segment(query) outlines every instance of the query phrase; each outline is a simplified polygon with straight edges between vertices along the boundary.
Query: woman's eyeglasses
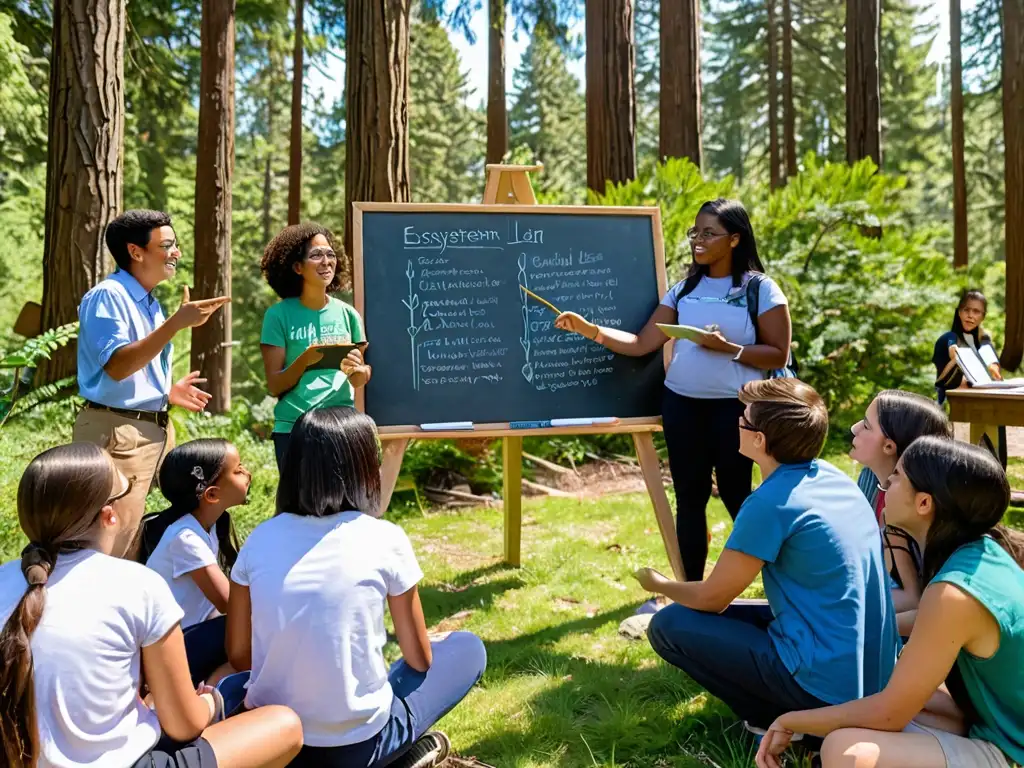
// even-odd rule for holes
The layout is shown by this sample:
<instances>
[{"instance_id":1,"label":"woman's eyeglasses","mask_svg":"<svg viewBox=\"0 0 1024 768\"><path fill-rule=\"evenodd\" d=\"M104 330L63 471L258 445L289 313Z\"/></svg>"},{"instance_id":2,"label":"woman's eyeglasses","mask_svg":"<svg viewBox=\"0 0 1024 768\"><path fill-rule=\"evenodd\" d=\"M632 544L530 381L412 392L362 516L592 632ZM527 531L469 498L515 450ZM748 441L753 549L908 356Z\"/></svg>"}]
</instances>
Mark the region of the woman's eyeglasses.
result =
<instances>
[{"instance_id":1,"label":"woman's eyeglasses","mask_svg":"<svg viewBox=\"0 0 1024 768\"><path fill-rule=\"evenodd\" d=\"M740 418L739 428L746 431L757 432L761 432L761 430L750 422L747 419L745 415L741 415Z\"/></svg>"},{"instance_id":2,"label":"woman's eyeglasses","mask_svg":"<svg viewBox=\"0 0 1024 768\"><path fill-rule=\"evenodd\" d=\"M125 479L127 480L126 487L121 491L109 497L105 503L104 507L126 497L130 494L134 486L136 478L133 476Z\"/></svg>"},{"instance_id":3,"label":"woman's eyeglasses","mask_svg":"<svg viewBox=\"0 0 1024 768\"><path fill-rule=\"evenodd\" d=\"M701 241L705 241L710 240L728 235L730 233L724 232L715 232L709 229L704 229L703 231L699 231L696 227L691 227L686 234L688 239L692 242L700 240Z\"/></svg>"},{"instance_id":4,"label":"woman's eyeglasses","mask_svg":"<svg viewBox=\"0 0 1024 768\"><path fill-rule=\"evenodd\" d=\"M332 261L337 261L337 257L335 252L331 249L326 247L313 249L305 256L307 260L318 263L325 260Z\"/></svg>"}]
</instances>

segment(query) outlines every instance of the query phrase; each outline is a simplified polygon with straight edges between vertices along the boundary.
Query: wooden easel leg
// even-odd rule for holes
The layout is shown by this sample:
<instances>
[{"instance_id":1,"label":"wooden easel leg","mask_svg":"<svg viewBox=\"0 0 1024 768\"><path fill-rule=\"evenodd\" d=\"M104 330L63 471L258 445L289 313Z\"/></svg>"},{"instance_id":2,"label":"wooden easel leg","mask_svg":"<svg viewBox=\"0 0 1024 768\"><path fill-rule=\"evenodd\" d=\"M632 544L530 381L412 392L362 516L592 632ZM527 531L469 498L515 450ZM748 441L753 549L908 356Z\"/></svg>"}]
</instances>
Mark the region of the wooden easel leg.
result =
<instances>
[{"instance_id":1,"label":"wooden easel leg","mask_svg":"<svg viewBox=\"0 0 1024 768\"><path fill-rule=\"evenodd\" d=\"M409 442L409 438L388 440L383 443L383 456L381 470L381 493L380 516L383 516L389 505L400 473L403 457Z\"/></svg>"},{"instance_id":2,"label":"wooden easel leg","mask_svg":"<svg viewBox=\"0 0 1024 768\"><path fill-rule=\"evenodd\" d=\"M521 526L522 522L521 509L522 447L522 437L503 437L503 498L504 520L504 558L507 563L517 567L521 565Z\"/></svg>"},{"instance_id":3,"label":"wooden easel leg","mask_svg":"<svg viewBox=\"0 0 1024 768\"><path fill-rule=\"evenodd\" d=\"M633 438L638 460L653 507L658 525L674 576L677 580L685 581L672 510L663 485L658 457L653 441L652 432L634 432Z\"/></svg>"},{"instance_id":4,"label":"wooden easel leg","mask_svg":"<svg viewBox=\"0 0 1024 768\"><path fill-rule=\"evenodd\" d=\"M999 459L999 429L997 425L986 424L970 422L970 441L971 445L986 447L983 442L983 437L987 436L991 443L992 449L997 459Z\"/></svg>"}]
</instances>

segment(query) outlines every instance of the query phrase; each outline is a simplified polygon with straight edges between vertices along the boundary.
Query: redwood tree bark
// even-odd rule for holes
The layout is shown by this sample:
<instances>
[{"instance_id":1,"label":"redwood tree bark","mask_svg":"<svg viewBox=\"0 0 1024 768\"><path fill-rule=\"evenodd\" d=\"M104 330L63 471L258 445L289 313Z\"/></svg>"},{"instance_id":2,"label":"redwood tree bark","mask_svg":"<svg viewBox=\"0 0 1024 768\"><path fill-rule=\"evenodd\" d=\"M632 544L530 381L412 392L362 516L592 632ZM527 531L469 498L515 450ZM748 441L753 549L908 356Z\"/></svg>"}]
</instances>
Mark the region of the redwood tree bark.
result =
<instances>
[{"instance_id":1,"label":"redwood tree bark","mask_svg":"<svg viewBox=\"0 0 1024 768\"><path fill-rule=\"evenodd\" d=\"M778 128L778 57L777 44L778 30L776 12L776 0L767 0L767 34L768 50L767 54L768 84L769 172L771 190L777 189L781 184L781 165Z\"/></svg>"},{"instance_id":2,"label":"redwood tree bark","mask_svg":"<svg viewBox=\"0 0 1024 768\"><path fill-rule=\"evenodd\" d=\"M234 107L235 79L235 0L202 0L200 97L195 204L195 247L194 297L201 298L231 295L231 230L235 119ZM230 303L216 313L202 326L192 329L191 369L200 371L207 380L206 389L213 395L207 409L213 412L222 412L230 408L232 313Z\"/></svg>"},{"instance_id":3,"label":"redwood tree bark","mask_svg":"<svg viewBox=\"0 0 1024 768\"><path fill-rule=\"evenodd\" d=\"M782 68L783 90L783 127L785 171L784 175L787 179L796 176L798 172L795 129L795 112L793 92L793 69L792 50L793 36L792 13L792 0L782 0L783 20Z\"/></svg>"},{"instance_id":4,"label":"redwood tree bark","mask_svg":"<svg viewBox=\"0 0 1024 768\"><path fill-rule=\"evenodd\" d=\"M291 118L288 217L288 225L299 224L301 212L302 178L302 119L304 35L304 0L295 0L295 38L293 58L293 72Z\"/></svg>"},{"instance_id":5,"label":"redwood tree bark","mask_svg":"<svg viewBox=\"0 0 1024 768\"><path fill-rule=\"evenodd\" d=\"M1003 0L1003 45L1002 68L1003 115L1005 148L1005 259L1006 263L1005 298L1005 341L1001 359L1002 366L1011 370L1019 368L1024 352L1024 0Z\"/></svg>"},{"instance_id":6,"label":"redwood tree bark","mask_svg":"<svg viewBox=\"0 0 1024 768\"><path fill-rule=\"evenodd\" d=\"M352 244L352 201L389 201L406 202L410 199L408 121L409 72L409 22L410 0L374 0L374 2L347 2L346 7L346 104L347 109L345 242L346 252L350 257Z\"/></svg>"},{"instance_id":7,"label":"redwood tree bark","mask_svg":"<svg viewBox=\"0 0 1024 768\"><path fill-rule=\"evenodd\" d=\"M951 121L954 221L954 267L966 267L968 263L968 228L966 187L964 121L964 104L962 78L961 32L961 15L960 0L950 0L950 37Z\"/></svg>"},{"instance_id":8,"label":"redwood tree bark","mask_svg":"<svg viewBox=\"0 0 1024 768\"><path fill-rule=\"evenodd\" d=\"M847 159L851 164L867 157L872 158L877 166L881 167L879 50L880 0L846 0L846 127Z\"/></svg>"},{"instance_id":9,"label":"redwood tree bark","mask_svg":"<svg viewBox=\"0 0 1024 768\"><path fill-rule=\"evenodd\" d=\"M104 248L105 228L122 208L124 119L124 92L125 0L57 0L53 4L52 49L50 76L47 174L43 272L42 327L48 329L76 321L79 301L112 267ZM69 346L38 366L37 381L44 383L72 376L76 370L75 347Z\"/></svg>"},{"instance_id":10,"label":"redwood tree bark","mask_svg":"<svg viewBox=\"0 0 1024 768\"><path fill-rule=\"evenodd\" d=\"M659 157L687 157L700 169L702 161L701 125L700 14L699 0L660 0L660 94Z\"/></svg>"},{"instance_id":11,"label":"redwood tree bark","mask_svg":"<svg viewBox=\"0 0 1024 768\"><path fill-rule=\"evenodd\" d=\"M489 0L488 7L488 70L486 163L500 163L508 150L508 121L506 95L505 42L506 0Z\"/></svg>"},{"instance_id":12,"label":"redwood tree bark","mask_svg":"<svg viewBox=\"0 0 1024 768\"><path fill-rule=\"evenodd\" d=\"M603 192L607 182L622 182L635 178L636 169L635 132L636 109L634 83L635 53L633 34L633 10L631 0L589 0L586 4L586 122L587 144L587 185L594 191Z\"/></svg>"}]
</instances>

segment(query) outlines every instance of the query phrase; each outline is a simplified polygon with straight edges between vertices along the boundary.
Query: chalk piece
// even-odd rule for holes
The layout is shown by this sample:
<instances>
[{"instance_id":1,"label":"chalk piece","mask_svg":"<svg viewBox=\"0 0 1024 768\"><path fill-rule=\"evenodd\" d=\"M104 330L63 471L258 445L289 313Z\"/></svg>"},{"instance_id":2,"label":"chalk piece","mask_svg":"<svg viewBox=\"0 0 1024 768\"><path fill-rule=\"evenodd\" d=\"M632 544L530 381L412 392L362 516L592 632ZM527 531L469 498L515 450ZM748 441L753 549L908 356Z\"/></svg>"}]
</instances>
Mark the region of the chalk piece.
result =
<instances>
[{"instance_id":1,"label":"chalk piece","mask_svg":"<svg viewBox=\"0 0 1024 768\"><path fill-rule=\"evenodd\" d=\"M551 426L559 427L586 426L617 423L619 419L616 417L596 417L594 418L574 418L552 419Z\"/></svg>"},{"instance_id":2,"label":"chalk piece","mask_svg":"<svg viewBox=\"0 0 1024 768\"><path fill-rule=\"evenodd\" d=\"M471 430L475 427L472 421L465 421L461 422L451 422L429 423L419 425L421 430L430 431L466 430Z\"/></svg>"}]
</instances>

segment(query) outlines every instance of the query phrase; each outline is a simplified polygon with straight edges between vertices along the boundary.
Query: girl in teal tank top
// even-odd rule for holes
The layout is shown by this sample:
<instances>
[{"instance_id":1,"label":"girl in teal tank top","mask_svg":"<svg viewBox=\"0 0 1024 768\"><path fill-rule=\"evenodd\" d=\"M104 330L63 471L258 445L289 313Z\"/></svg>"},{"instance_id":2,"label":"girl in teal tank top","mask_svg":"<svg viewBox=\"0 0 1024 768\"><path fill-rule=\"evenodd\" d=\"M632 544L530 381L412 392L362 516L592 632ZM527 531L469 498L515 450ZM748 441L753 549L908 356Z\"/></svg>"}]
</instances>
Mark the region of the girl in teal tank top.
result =
<instances>
[{"instance_id":1,"label":"girl in teal tank top","mask_svg":"<svg viewBox=\"0 0 1024 768\"><path fill-rule=\"evenodd\" d=\"M773 724L759 746L756 761L759 768L780 768L782 754L797 732L826 738L821 753L823 768L855 765L862 768L1004 768L1024 760L1024 536L999 525L1009 503L1010 489L1004 470L990 453L974 446L937 437L917 439L902 456L888 482L885 519L911 533L924 551L924 590L912 634L883 692L846 704L784 715Z\"/></svg>"}]
</instances>

